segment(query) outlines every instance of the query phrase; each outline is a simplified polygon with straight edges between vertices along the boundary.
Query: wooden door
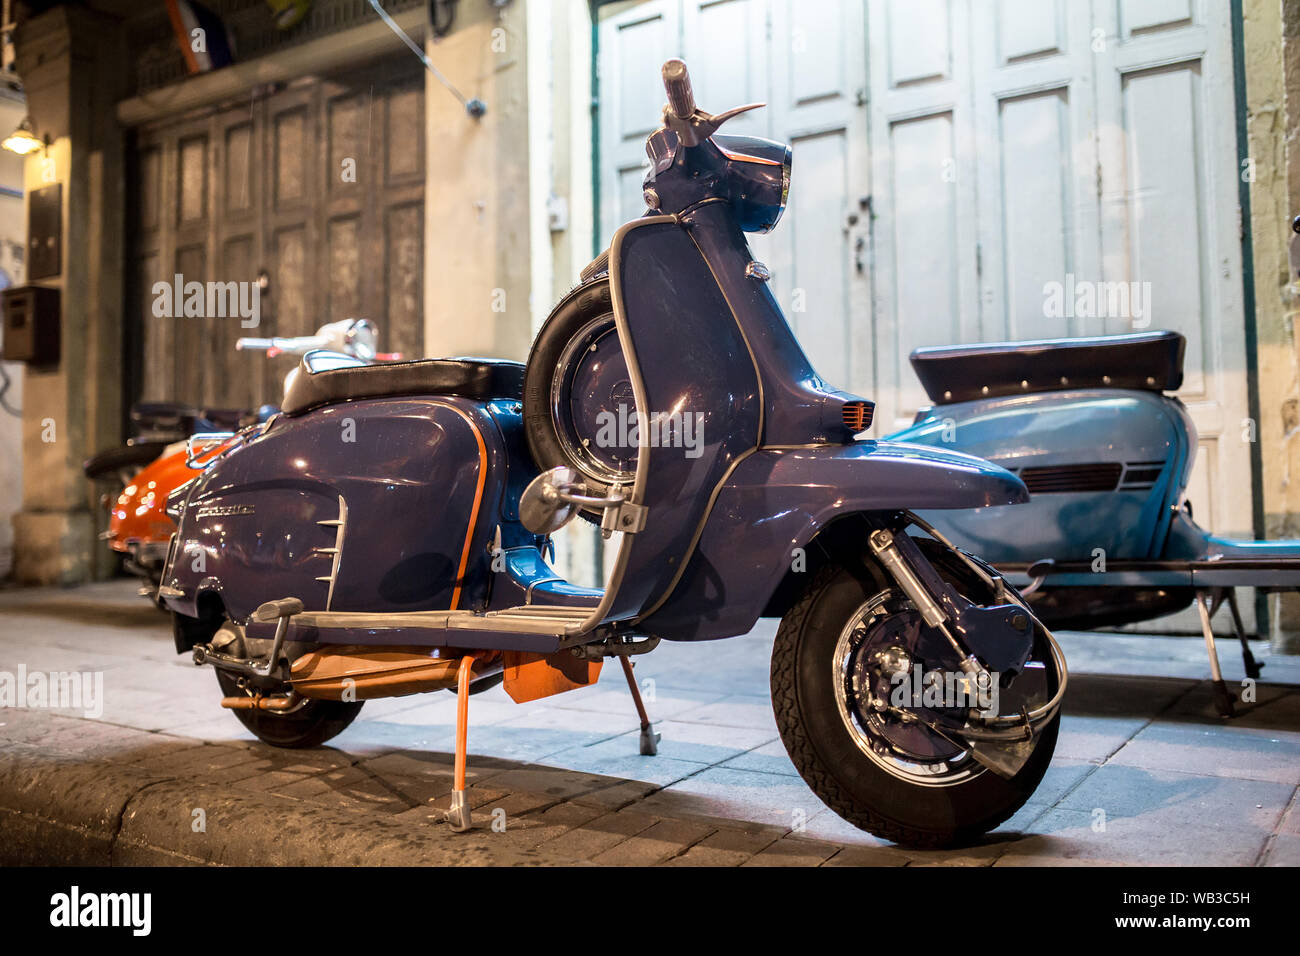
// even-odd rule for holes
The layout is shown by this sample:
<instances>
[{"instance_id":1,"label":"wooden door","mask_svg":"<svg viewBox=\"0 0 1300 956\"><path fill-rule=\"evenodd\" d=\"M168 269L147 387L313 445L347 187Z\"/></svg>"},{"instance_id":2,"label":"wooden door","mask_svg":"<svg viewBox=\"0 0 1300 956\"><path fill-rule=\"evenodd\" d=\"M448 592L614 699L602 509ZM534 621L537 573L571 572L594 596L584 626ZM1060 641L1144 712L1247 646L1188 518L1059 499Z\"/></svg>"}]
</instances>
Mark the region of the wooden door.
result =
<instances>
[{"instance_id":1,"label":"wooden door","mask_svg":"<svg viewBox=\"0 0 1300 956\"><path fill-rule=\"evenodd\" d=\"M283 377L297 359L234 351L239 336L307 335L326 322L362 316L379 324L381 350L423 356L424 79L402 59L382 66L323 79L305 78L282 88L137 131L131 191L132 221L129 347L142 353L136 397L246 408L279 401ZM153 287L179 274L188 282L263 282L258 327L246 328L239 317L155 316Z\"/></svg>"}]
</instances>

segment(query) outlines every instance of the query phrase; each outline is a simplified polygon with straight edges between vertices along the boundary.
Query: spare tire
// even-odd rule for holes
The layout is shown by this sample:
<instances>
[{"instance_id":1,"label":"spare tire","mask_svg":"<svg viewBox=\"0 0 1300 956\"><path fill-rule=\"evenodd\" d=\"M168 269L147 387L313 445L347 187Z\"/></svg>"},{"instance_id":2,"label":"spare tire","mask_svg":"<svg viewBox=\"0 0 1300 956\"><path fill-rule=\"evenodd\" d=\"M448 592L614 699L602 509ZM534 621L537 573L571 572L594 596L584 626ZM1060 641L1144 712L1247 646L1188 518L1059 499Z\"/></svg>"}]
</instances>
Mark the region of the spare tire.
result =
<instances>
[{"instance_id":1,"label":"spare tire","mask_svg":"<svg viewBox=\"0 0 1300 956\"><path fill-rule=\"evenodd\" d=\"M603 275L577 286L559 302L540 330L529 356L524 384L523 417L528 445L537 467L544 471L561 465L577 469L592 495L603 495L612 483L630 485L635 476L636 443L628 428L634 423L635 399L615 324L608 276Z\"/></svg>"}]
</instances>

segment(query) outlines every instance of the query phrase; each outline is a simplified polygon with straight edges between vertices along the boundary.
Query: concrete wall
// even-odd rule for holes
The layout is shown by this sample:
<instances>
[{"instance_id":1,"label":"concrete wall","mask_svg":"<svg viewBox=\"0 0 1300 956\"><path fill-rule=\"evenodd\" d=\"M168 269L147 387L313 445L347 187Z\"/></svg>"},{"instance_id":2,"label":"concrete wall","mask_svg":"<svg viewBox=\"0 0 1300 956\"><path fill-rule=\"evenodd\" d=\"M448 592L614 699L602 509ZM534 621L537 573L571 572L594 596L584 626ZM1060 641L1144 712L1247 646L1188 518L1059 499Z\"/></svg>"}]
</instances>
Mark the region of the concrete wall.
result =
<instances>
[{"instance_id":1,"label":"concrete wall","mask_svg":"<svg viewBox=\"0 0 1300 956\"><path fill-rule=\"evenodd\" d=\"M14 576L23 583L72 584L105 574L112 565L94 535L103 517L91 485L81 473L81 463L95 450L120 439L123 287L122 248L124 196L122 133L113 112L122 90L122 35L114 21L80 7L61 6L21 24L14 37L18 64L37 134L48 137L50 148L27 155L23 168L27 193L52 183L63 184L62 274L41 283L61 292L61 355L57 368L29 369L24 377L22 438L25 478L21 510L14 518Z\"/></svg>"},{"instance_id":2,"label":"concrete wall","mask_svg":"<svg viewBox=\"0 0 1300 956\"><path fill-rule=\"evenodd\" d=\"M1291 221L1300 209L1300 5L1274 0L1245 0L1243 7L1249 156L1254 160L1255 180L1250 187L1259 384L1261 418L1259 430L1266 533L1268 538L1300 538L1300 348L1295 327L1300 308L1300 286L1290 271ZM1300 651L1300 599L1274 595L1271 616L1276 644Z\"/></svg>"},{"instance_id":3,"label":"concrete wall","mask_svg":"<svg viewBox=\"0 0 1300 956\"><path fill-rule=\"evenodd\" d=\"M428 36L425 50L440 72L467 97L478 97L487 104L487 113L477 121L467 115L465 107L431 74L426 81L427 145L425 283L426 349L429 355L483 355L523 359L530 339L529 177L526 44L524 5L516 3L495 12L485 3L458 5L454 31L441 40Z\"/></svg>"},{"instance_id":4,"label":"concrete wall","mask_svg":"<svg viewBox=\"0 0 1300 956\"><path fill-rule=\"evenodd\" d=\"M11 520L21 501L22 482L21 417L12 413L21 409L23 386L23 365L15 362L0 363L0 389L8 379L8 386L0 400L0 498L0 580L8 576L13 565L13 532ZM25 280L26 221L23 198L0 193L0 289L12 285L21 285ZM0 188L22 192L24 159L6 150L0 150ZM26 110L23 100L0 97L0 139L8 135L21 122Z\"/></svg>"}]
</instances>

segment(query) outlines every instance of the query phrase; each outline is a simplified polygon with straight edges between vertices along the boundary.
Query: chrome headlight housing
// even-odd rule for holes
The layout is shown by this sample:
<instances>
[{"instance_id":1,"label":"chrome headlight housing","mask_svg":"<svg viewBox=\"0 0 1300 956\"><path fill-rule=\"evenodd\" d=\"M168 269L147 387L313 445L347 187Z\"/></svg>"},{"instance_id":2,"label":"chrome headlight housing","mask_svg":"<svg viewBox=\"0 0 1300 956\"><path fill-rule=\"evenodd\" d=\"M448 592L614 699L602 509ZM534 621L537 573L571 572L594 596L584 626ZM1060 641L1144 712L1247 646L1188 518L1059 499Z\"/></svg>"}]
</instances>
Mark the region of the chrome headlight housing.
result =
<instances>
[{"instance_id":1,"label":"chrome headlight housing","mask_svg":"<svg viewBox=\"0 0 1300 956\"><path fill-rule=\"evenodd\" d=\"M712 139L727 162L727 179L730 185L731 201L736 210L742 230L749 232L768 233L776 226L787 205L791 181L792 149L786 144L757 137L715 134Z\"/></svg>"}]
</instances>

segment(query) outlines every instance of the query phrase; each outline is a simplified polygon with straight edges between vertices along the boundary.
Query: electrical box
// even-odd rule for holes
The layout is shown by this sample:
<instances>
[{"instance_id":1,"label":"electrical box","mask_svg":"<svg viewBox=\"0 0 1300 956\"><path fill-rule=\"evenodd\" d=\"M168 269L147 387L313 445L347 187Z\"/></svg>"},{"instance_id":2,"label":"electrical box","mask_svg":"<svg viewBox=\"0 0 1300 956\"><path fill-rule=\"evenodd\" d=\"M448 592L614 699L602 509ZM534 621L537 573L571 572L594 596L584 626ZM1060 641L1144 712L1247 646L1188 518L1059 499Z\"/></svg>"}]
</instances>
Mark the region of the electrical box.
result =
<instances>
[{"instance_id":1,"label":"electrical box","mask_svg":"<svg viewBox=\"0 0 1300 956\"><path fill-rule=\"evenodd\" d=\"M60 292L56 289L28 285L4 290L2 295L3 322L3 338L0 342L0 354L6 361L22 361L34 366L52 366L58 364L60 355Z\"/></svg>"},{"instance_id":2,"label":"electrical box","mask_svg":"<svg viewBox=\"0 0 1300 956\"><path fill-rule=\"evenodd\" d=\"M41 279L58 277L61 271L62 184L58 183L32 191L29 195L29 212L28 229L29 249L27 275L28 279Z\"/></svg>"}]
</instances>

